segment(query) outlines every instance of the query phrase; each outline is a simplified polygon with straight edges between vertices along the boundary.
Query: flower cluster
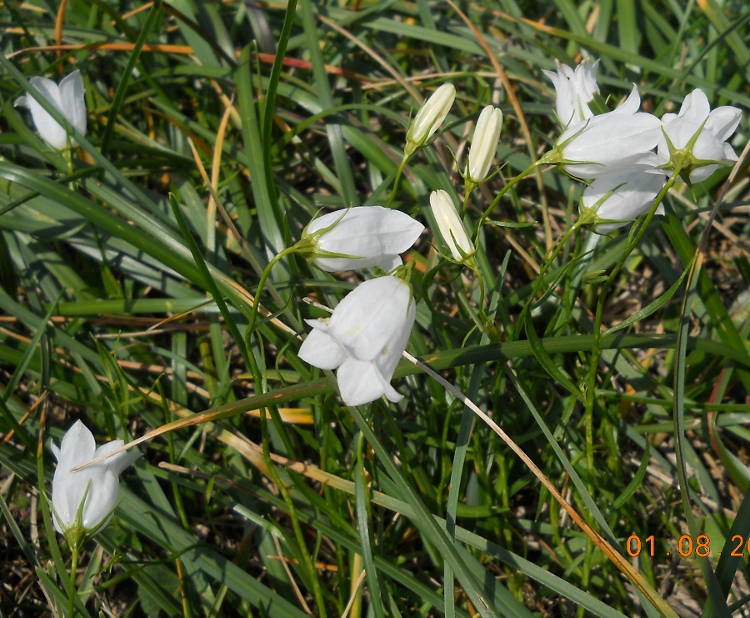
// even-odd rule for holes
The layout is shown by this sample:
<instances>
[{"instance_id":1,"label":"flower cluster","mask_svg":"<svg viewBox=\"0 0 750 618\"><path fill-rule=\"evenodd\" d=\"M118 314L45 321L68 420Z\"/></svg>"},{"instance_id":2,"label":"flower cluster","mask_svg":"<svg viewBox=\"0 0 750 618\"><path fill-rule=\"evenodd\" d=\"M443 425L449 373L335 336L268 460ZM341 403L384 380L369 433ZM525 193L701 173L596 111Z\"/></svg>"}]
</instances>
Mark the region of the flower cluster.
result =
<instances>
[{"instance_id":1,"label":"flower cluster","mask_svg":"<svg viewBox=\"0 0 750 618\"><path fill-rule=\"evenodd\" d=\"M313 220L306 228L294 250L322 269L331 272L369 267L378 267L392 274L363 282L341 301L329 318L306 321L313 329L300 348L299 357L314 366L324 369L337 369L337 380L342 399L349 405L358 405L373 401L384 395L391 402L398 402L402 397L389 383L408 341L416 316L416 306L408 281L408 269L400 269L400 255L412 245L423 230L422 225L404 213L379 206L364 206L349 209L343 213L329 213ZM503 120L503 113L492 105L484 107L478 119L464 174L467 193L490 178L490 169L496 156ZM439 233L449 250L453 261L475 268L475 248L449 194L443 190L431 192L430 202ZM403 163L432 137L450 112L456 93L453 84L443 84L425 103L416 115L407 132Z\"/></svg>"},{"instance_id":2,"label":"flower cluster","mask_svg":"<svg viewBox=\"0 0 750 618\"><path fill-rule=\"evenodd\" d=\"M416 307L409 283L399 278L398 268L402 263L400 255L411 247L424 228L420 223L404 213L379 206L364 206L348 209L344 213L332 212L315 219L305 229L296 251L320 268L330 272L375 267L388 271L396 270L397 277L391 274L362 282L340 302L330 317L306 321L313 329L300 348L299 358L321 369L337 370L337 379L341 397L347 405L359 405L373 401L384 395L393 403L402 398L389 383L407 343L416 317Z\"/></svg>"},{"instance_id":3,"label":"flower cluster","mask_svg":"<svg viewBox=\"0 0 750 618\"><path fill-rule=\"evenodd\" d=\"M585 61L574 70L559 63L557 73L544 71L556 87L558 117L565 128L553 148L542 161L559 164L570 176L591 182L583 192L581 207L582 222L594 225L596 233L607 233L650 211L670 174L677 173L688 183L704 181L719 167L736 161L737 157L727 139L732 135L739 123L741 111L733 107L721 107L711 111L706 95L698 88L686 97L678 114L666 114L660 119L651 114L639 111L640 99L635 86L623 104L612 111L595 116L589 105L598 91L595 74L597 63L590 65ZM664 212L660 204L656 212Z\"/></svg>"}]
</instances>

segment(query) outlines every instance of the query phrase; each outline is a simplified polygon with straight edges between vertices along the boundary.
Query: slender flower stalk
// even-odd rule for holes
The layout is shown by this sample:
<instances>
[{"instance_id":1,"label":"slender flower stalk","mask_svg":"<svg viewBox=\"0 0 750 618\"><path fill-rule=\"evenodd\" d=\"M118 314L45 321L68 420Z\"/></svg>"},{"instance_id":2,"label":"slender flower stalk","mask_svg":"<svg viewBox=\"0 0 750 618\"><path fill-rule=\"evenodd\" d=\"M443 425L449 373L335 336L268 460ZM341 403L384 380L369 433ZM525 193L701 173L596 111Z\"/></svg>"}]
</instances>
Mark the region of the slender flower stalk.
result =
<instances>
[{"instance_id":1,"label":"slender flower stalk","mask_svg":"<svg viewBox=\"0 0 750 618\"><path fill-rule=\"evenodd\" d=\"M584 405L584 424L586 428L586 442L587 466L589 473L589 478L593 478L594 467L593 446L593 410L596 387L596 378L601 352L602 322L603 311L609 290L620 272L627 259L635 248L640 243L657 211L661 205L669 190L675 183L680 176L681 170L678 164L670 177L661 189L637 231L631 231L625 248L609 275L602 285L597 302L593 332L593 341L589 371L586 382Z\"/></svg>"}]
</instances>

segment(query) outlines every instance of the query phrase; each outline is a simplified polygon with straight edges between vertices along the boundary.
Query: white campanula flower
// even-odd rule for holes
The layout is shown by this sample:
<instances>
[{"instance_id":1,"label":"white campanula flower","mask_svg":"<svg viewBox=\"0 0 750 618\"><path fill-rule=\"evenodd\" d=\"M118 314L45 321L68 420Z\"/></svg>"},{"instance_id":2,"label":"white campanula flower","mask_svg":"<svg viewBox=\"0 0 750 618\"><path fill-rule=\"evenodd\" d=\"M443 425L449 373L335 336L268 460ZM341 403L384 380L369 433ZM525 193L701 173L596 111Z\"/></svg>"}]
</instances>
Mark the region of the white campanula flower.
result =
<instances>
[{"instance_id":1,"label":"white campanula flower","mask_svg":"<svg viewBox=\"0 0 750 618\"><path fill-rule=\"evenodd\" d=\"M583 179L592 178L613 173L639 165L656 165L656 155L650 151L657 146L661 133L661 121L649 113L637 112L641 101L635 86L624 104L613 111L590 118L584 121L571 123L558 140L556 145L543 162L560 163L570 175Z\"/></svg>"},{"instance_id":2,"label":"white campanula flower","mask_svg":"<svg viewBox=\"0 0 750 618\"><path fill-rule=\"evenodd\" d=\"M468 163L465 174L469 180L475 183L485 180L496 155L503 122L503 114L499 108L489 105L484 108L479 117L475 128L473 141L468 156Z\"/></svg>"},{"instance_id":3,"label":"white campanula flower","mask_svg":"<svg viewBox=\"0 0 750 618\"><path fill-rule=\"evenodd\" d=\"M406 139L405 155L409 156L420 147L431 137L444 121L454 102L456 91L453 84L447 83L439 87L428 99L420 109L411 124L407 132Z\"/></svg>"},{"instance_id":4,"label":"white campanula flower","mask_svg":"<svg viewBox=\"0 0 750 618\"><path fill-rule=\"evenodd\" d=\"M87 534L95 533L105 525L118 503L119 474L140 456L140 452L122 452L98 463L74 472L73 469L119 448L124 444L122 440L115 440L96 448L94 437L90 430L79 419L66 433L59 448L52 444L52 449L58 463L52 482L52 500L54 525L58 532L66 534L68 530L77 528L79 522ZM79 509L85 497L85 504L82 509L80 522L77 521Z\"/></svg>"},{"instance_id":5,"label":"white campanula flower","mask_svg":"<svg viewBox=\"0 0 750 618\"><path fill-rule=\"evenodd\" d=\"M614 174L596 178L591 185L584 190L581 202L581 217L592 222L595 226L595 233L605 234L624 225L649 211L656 197L665 184L666 176L662 170L646 167L632 169L619 174ZM664 214L664 206L660 204L656 209L656 214Z\"/></svg>"},{"instance_id":6,"label":"white campanula flower","mask_svg":"<svg viewBox=\"0 0 750 618\"><path fill-rule=\"evenodd\" d=\"M557 72L546 70L542 71L554 84L556 91L556 109L558 117L563 126L567 126L572 122L580 122L595 116L587 104L593 100L595 94L599 92L596 76L599 60L592 63L587 58L577 66L574 70L556 60Z\"/></svg>"},{"instance_id":7,"label":"white campanula flower","mask_svg":"<svg viewBox=\"0 0 750 618\"><path fill-rule=\"evenodd\" d=\"M691 152L684 153L683 170L691 182L700 182L706 179L723 164L730 164L737 161L737 156L727 139L734 133L741 119L741 110L735 107L723 106L711 111L709 102L702 90L696 89L685 98L678 114L665 114L662 119L663 133L658 144L658 161L668 169L674 169L677 162L672 159L681 155L678 151L692 147Z\"/></svg>"},{"instance_id":8,"label":"white campanula flower","mask_svg":"<svg viewBox=\"0 0 750 618\"><path fill-rule=\"evenodd\" d=\"M87 116L83 80L79 69L63 78L59 85L47 78L38 76L30 78L30 83L53 105L78 132L85 135L87 127ZM66 130L58 123L50 115L32 95L28 94L19 97L13 105L27 107L30 111L35 125L41 137L52 147L58 150L62 150L68 147L68 136ZM71 139L69 145L76 146L75 140Z\"/></svg>"},{"instance_id":9,"label":"white campanula flower","mask_svg":"<svg viewBox=\"0 0 750 618\"><path fill-rule=\"evenodd\" d=\"M373 401L384 395L391 402L398 402L402 396L391 386L390 381L408 341L416 317L416 308L410 286L396 276L385 276L363 282L342 300L328 319L306 320L313 329L300 348L299 357L314 366L324 369L337 369L337 379L341 397L347 405L355 406Z\"/></svg>"},{"instance_id":10,"label":"white campanula flower","mask_svg":"<svg viewBox=\"0 0 750 618\"><path fill-rule=\"evenodd\" d=\"M310 248L303 251L320 269L332 272L377 266L388 272L402 263L400 256L412 246L425 227L408 215L400 211L388 209L381 206L362 206L349 209L345 212L331 212L313 220L303 234L303 244L308 239L313 243Z\"/></svg>"},{"instance_id":11,"label":"white campanula flower","mask_svg":"<svg viewBox=\"0 0 750 618\"><path fill-rule=\"evenodd\" d=\"M445 243L449 248L455 261L461 263L473 256L476 250L468 234L449 194L442 190L432 191L430 198L430 204L441 235Z\"/></svg>"}]
</instances>

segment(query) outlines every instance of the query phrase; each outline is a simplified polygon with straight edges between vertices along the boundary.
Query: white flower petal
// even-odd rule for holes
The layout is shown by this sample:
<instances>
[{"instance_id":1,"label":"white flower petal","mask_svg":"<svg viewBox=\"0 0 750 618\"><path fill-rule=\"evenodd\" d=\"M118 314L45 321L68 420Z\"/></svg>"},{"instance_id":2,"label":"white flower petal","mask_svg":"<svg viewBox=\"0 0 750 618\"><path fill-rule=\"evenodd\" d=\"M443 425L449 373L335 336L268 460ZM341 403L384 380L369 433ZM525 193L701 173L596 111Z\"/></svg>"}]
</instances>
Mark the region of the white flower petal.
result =
<instances>
[{"instance_id":1,"label":"white flower petal","mask_svg":"<svg viewBox=\"0 0 750 618\"><path fill-rule=\"evenodd\" d=\"M407 343L415 320L416 310L410 286L394 276L385 276L364 282L347 295L335 309L331 317L325 320L306 320L313 328L300 349L299 357L316 366L330 368L338 367L337 374L341 396L348 405L357 405L375 400L384 394L392 401L396 401L402 397L390 386L390 380Z\"/></svg>"},{"instance_id":2,"label":"white flower petal","mask_svg":"<svg viewBox=\"0 0 750 618\"><path fill-rule=\"evenodd\" d=\"M630 221L648 212L666 180L665 174L660 171L646 168L639 170L629 170L623 173L604 176L595 179L591 185L585 189L582 199L582 203L585 208L596 208L597 218L604 220L612 220L612 223L597 224L595 231L600 234L607 233L625 225Z\"/></svg>"},{"instance_id":3,"label":"white flower petal","mask_svg":"<svg viewBox=\"0 0 750 618\"><path fill-rule=\"evenodd\" d=\"M362 405L373 401L384 395L392 402L398 402L402 397L383 377L373 363L360 361L350 358L341 365L337 372L337 380L342 398L347 405L352 406Z\"/></svg>"},{"instance_id":4,"label":"white flower petal","mask_svg":"<svg viewBox=\"0 0 750 618\"><path fill-rule=\"evenodd\" d=\"M683 102L678 116L687 122L701 125L709 115L710 111L710 104L704 92L700 89L696 89L686 96Z\"/></svg>"},{"instance_id":5,"label":"white flower petal","mask_svg":"<svg viewBox=\"0 0 750 618\"><path fill-rule=\"evenodd\" d=\"M734 133L738 126L741 119L742 113L740 109L729 106L722 106L711 111L705 125L705 129L715 136L718 141L725 141Z\"/></svg>"},{"instance_id":6,"label":"white flower petal","mask_svg":"<svg viewBox=\"0 0 750 618\"><path fill-rule=\"evenodd\" d=\"M657 145L661 136L661 121L653 115L637 111L640 100L635 86L624 104L615 110L569 126L558 139L562 152L565 169L571 175L584 179L620 172L624 169L629 169L636 165L643 165L645 161L651 157L650 151Z\"/></svg>"},{"instance_id":7,"label":"white flower petal","mask_svg":"<svg viewBox=\"0 0 750 618\"><path fill-rule=\"evenodd\" d=\"M346 296L339 304L331 317L329 334L341 344L349 355L359 360L371 361L380 353L384 345L391 337L394 332L400 331L408 317L408 308L413 302L410 286L392 275L366 281Z\"/></svg>"},{"instance_id":8,"label":"white flower petal","mask_svg":"<svg viewBox=\"0 0 750 618\"><path fill-rule=\"evenodd\" d=\"M336 340L321 330L313 329L309 334L301 346L298 354L299 358L316 367L323 369L335 369L345 361L347 357L346 351L343 348Z\"/></svg>"},{"instance_id":9,"label":"white flower petal","mask_svg":"<svg viewBox=\"0 0 750 618\"><path fill-rule=\"evenodd\" d=\"M596 80L596 72L598 65L598 60L592 64L585 60L574 69L557 61L557 72L549 71L543 71L552 81L556 90L556 112L561 123L565 126L593 117L593 113L589 108L588 104L599 90Z\"/></svg>"},{"instance_id":10,"label":"white flower petal","mask_svg":"<svg viewBox=\"0 0 750 618\"><path fill-rule=\"evenodd\" d=\"M87 114L85 100L84 96L85 90L82 77L80 70L76 70L64 78L60 83L59 88L63 112L66 118L75 128L80 133L85 135L87 128Z\"/></svg>"}]
</instances>

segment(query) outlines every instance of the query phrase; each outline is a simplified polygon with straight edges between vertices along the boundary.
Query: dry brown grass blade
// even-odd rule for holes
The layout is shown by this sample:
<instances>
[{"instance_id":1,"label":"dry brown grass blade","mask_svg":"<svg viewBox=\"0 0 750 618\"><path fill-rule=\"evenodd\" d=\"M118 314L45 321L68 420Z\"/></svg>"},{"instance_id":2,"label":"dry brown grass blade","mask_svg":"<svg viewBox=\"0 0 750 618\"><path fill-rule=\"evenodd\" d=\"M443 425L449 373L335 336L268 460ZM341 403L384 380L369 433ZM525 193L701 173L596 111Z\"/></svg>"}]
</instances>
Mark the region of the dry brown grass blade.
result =
<instances>
[{"instance_id":1,"label":"dry brown grass blade","mask_svg":"<svg viewBox=\"0 0 750 618\"><path fill-rule=\"evenodd\" d=\"M408 352L404 352L403 356L416 365L445 388L455 397L471 410L507 444L544 486L571 518L621 572L650 600L663 616L674 618L679 618L649 585L640 573L605 539L588 525L583 518L562 495L541 470L495 421L485 413L469 398L453 385Z\"/></svg>"},{"instance_id":2,"label":"dry brown grass blade","mask_svg":"<svg viewBox=\"0 0 750 618\"><path fill-rule=\"evenodd\" d=\"M132 43L91 43L87 44L73 44L63 45L63 44L47 46L25 48L7 55L7 59L20 55L29 53L53 51L75 51L85 49L97 51L99 50L108 51L122 51L126 52L134 50L135 44ZM193 51L192 47L184 45L154 44L144 44L141 49L144 52L169 53L185 55L192 55ZM4 32L7 34L24 34L24 30L17 28L9 28Z\"/></svg>"},{"instance_id":3,"label":"dry brown grass blade","mask_svg":"<svg viewBox=\"0 0 750 618\"><path fill-rule=\"evenodd\" d=\"M61 0L61 2L57 13L55 25L55 40L58 47L62 46L62 38L63 32L65 11L67 6L67 0ZM58 71L62 77L66 71L62 64L58 64ZM56 49L56 57L59 59L62 55L62 49Z\"/></svg>"},{"instance_id":4,"label":"dry brown grass blade","mask_svg":"<svg viewBox=\"0 0 750 618\"><path fill-rule=\"evenodd\" d=\"M388 63L377 54L373 49L368 46L346 29L340 26L333 21L321 15L317 15L319 20L338 32L361 48L367 54L371 57L403 87L420 106L424 101L424 97L412 86Z\"/></svg>"},{"instance_id":5,"label":"dry brown grass blade","mask_svg":"<svg viewBox=\"0 0 750 618\"><path fill-rule=\"evenodd\" d=\"M215 247L216 215L217 202L213 195L217 195L221 168L221 162L223 151L223 146L229 119L233 110L233 100L230 100L229 104L226 108L223 115L218 129L214 147L212 162L212 170L210 183L212 188L208 202L207 209L207 243L210 251L214 251Z\"/></svg>"}]
</instances>

